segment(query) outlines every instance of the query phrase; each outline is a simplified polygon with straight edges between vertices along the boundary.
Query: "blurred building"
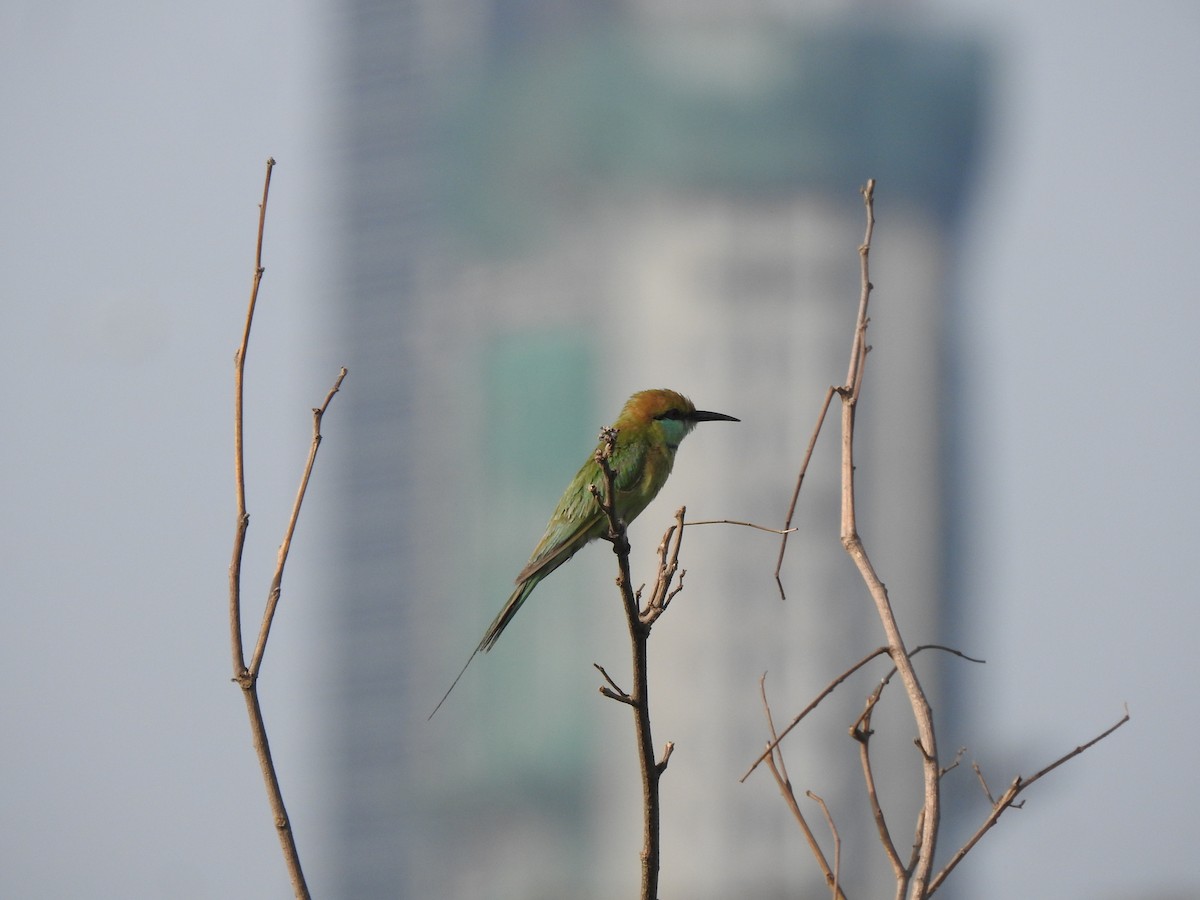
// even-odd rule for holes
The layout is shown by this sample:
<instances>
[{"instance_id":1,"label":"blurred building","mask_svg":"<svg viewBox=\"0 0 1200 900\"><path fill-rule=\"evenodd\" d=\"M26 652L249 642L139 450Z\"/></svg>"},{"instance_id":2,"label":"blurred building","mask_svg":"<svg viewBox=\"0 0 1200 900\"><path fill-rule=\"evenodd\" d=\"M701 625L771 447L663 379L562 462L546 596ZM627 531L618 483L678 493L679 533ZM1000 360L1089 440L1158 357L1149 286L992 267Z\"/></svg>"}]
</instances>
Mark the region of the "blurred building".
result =
<instances>
[{"instance_id":1,"label":"blurred building","mask_svg":"<svg viewBox=\"0 0 1200 900\"><path fill-rule=\"evenodd\" d=\"M637 890L640 793L629 710L598 695L597 661L621 683L628 653L608 546L591 547L540 587L491 654L477 659L436 719L424 720L508 594L561 491L630 392L669 386L744 422L701 426L681 450L672 482L631 530L636 581L650 579L656 544L681 503L692 517L782 524L801 456L826 386L844 379L856 304L863 212L857 189L869 176L879 179L870 362L858 444L862 531L912 644L938 639L945 577L941 412L952 399L943 347L953 226L965 198L978 139L985 59L972 41L863 17L815 20L733 4L474 2L349 4L342 52L343 298L337 320L355 387L338 400L354 449L343 479L341 595L330 637L339 664L330 736L339 896L361 900L402 897L612 898ZM653 632L651 691L656 742L677 742L663 786L663 896L696 898L825 896L821 879L767 772L737 783L767 738L757 679L766 670L777 721L788 719L834 676L881 642L870 602L838 541L836 412L806 482L780 597L773 578L778 538L729 525L688 528L683 548L687 588ZM890 882L862 795L856 748L845 735L878 670L826 706L787 746L793 782L827 800L843 838L843 875L853 894L878 896ZM907 844L920 792L910 718L902 701L876 717L879 775L898 844Z\"/></svg>"}]
</instances>

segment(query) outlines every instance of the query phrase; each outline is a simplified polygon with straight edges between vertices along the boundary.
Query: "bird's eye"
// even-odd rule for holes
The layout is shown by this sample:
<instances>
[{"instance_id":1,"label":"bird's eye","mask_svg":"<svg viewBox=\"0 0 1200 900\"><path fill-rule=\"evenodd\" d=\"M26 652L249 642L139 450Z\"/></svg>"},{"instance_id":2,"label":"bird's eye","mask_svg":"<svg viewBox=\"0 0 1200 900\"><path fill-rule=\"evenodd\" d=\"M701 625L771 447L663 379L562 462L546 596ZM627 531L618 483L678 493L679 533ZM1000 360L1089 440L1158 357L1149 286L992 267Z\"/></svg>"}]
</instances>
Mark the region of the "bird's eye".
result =
<instances>
[{"instance_id":1,"label":"bird's eye","mask_svg":"<svg viewBox=\"0 0 1200 900\"><path fill-rule=\"evenodd\" d=\"M683 415L681 411L677 409L670 409L665 412L658 415L655 418L659 420L666 419L675 420L679 420L683 418Z\"/></svg>"}]
</instances>

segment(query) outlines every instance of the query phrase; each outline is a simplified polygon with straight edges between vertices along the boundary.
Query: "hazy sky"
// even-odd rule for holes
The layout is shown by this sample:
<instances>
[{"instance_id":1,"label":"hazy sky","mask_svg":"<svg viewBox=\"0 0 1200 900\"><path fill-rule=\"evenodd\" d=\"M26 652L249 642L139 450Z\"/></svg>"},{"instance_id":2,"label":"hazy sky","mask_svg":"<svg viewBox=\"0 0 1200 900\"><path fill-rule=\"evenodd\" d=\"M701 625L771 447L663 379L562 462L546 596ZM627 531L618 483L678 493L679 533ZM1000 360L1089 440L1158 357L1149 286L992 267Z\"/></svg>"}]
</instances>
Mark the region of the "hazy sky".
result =
<instances>
[{"instance_id":1,"label":"hazy sky","mask_svg":"<svg viewBox=\"0 0 1200 900\"><path fill-rule=\"evenodd\" d=\"M233 521L230 449L231 365L250 280L257 200L266 156L278 158L266 249L263 307L251 350L249 443L251 539L246 595L254 619L307 445L310 415L340 365L321 333L340 309L325 244L331 208L332 139L323 133L331 102L334 12L316 4L53 4L9 1L0 11L0 161L2 349L8 395L0 454L0 680L0 806L0 895L7 897L289 897L230 665L226 629L226 573ZM990 661L966 676L981 698L975 753L998 785L1034 770L1132 710L1131 725L1038 786L956 875L975 896L1148 897L1156 888L1200 891L1194 848L1200 835L1196 637L1200 624L1190 570L1200 492L1193 459L1200 440L1199 304L1190 261L1199 239L1200 8L1193 3L941 2L927 4L959 23L994 28L999 64L990 141L961 268L969 402L962 428L972 455L966 494L976 517L969 545L977 630L964 649ZM298 536L263 688L271 734L313 888L322 893L320 747L322 571L332 555L318 540L332 485L319 474L338 454L336 400L308 514Z\"/></svg>"},{"instance_id":2,"label":"hazy sky","mask_svg":"<svg viewBox=\"0 0 1200 900\"><path fill-rule=\"evenodd\" d=\"M1187 3L1016 3L995 17L1003 63L991 154L965 265L962 297L967 306L972 494L976 500L971 571L982 613L971 649L990 662L969 676L985 696L979 719L990 722L985 740L971 749L987 762L993 785L1033 771L1117 719L1126 700L1134 719L1120 732L1031 791L1028 807L1005 822L970 868L984 880L974 896L1151 897L1158 888L1200 893L1194 847L1200 834L1200 776L1189 761L1200 738L1196 712L1200 670L1192 644L1200 616L1189 582L1200 490L1193 460L1200 433L1199 303L1190 262L1198 237L1200 117L1195 114L1200 78L1200 7ZM988 880L1009 890L984 891ZM943 3L956 9L987 4Z\"/></svg>"}]
</instances>

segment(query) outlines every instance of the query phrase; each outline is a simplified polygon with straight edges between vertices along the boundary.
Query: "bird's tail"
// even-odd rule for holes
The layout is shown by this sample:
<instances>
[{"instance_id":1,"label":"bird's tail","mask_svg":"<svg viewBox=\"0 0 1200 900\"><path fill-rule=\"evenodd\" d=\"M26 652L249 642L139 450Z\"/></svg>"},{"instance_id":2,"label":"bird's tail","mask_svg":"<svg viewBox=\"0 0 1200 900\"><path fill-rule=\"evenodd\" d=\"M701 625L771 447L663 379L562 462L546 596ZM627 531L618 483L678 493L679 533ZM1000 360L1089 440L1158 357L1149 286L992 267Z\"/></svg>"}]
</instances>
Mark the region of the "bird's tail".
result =
<instances>
[{"instance_id":1,"label":"bird's tail","mask_svg":"<svg viewBox=\"0 0 1200 900\"><path fill-rule=\"evenodd\" d=\"M458 683L474 658L479 651L476 649L471 654L454 680L441 699L427 718L427 721L431 720L444 703Z\"/></svg>"},{"instance_id":2,"label":"bird's tail","mask_svg":"<svg viewBox=\"0 0 1200 900\"><path fill-rule=\"evenodd\" d=\"M488 652L492 647L533 590L541 580L542 574L538 573L522 582L518 585L498 615L488 628L475 652Z\"/></svg>"},{"instance_id":3,"label":"bird's tail","mask_svg":"<svg viewBox=\"0 0 1200 900\"><path fill-rule=\"evenodd\" d=\"M529 595L544 576L544 573L538 573L520 582L499 614L486 631L480 643L471 654L455 679L428 718L432 719L458 683L477 653L489 651Z\"/></svg>"}]
</instances>

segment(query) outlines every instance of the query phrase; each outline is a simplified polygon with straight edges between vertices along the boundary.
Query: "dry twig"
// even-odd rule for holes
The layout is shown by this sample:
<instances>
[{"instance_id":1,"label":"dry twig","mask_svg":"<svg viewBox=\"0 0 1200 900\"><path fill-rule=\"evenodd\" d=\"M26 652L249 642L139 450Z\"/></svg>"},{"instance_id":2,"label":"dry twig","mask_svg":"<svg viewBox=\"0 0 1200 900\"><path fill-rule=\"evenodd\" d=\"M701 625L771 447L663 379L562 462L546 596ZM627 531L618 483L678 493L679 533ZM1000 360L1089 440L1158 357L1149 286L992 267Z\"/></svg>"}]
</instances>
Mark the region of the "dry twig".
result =
<instances>
[{"instance_id":1,"label":"dry twig","mask_svg":"<svg viewBox=\"0 0 1200 900\"><path fill-rule=\"evenodd\" d=\"M262 249L270 181L274 160L268 159L258 226L253 283L241 343L235 355L235 416L234 427L237 515L232 557L229 573L231 650L234 680L242 690L249 718L253 745L259 761L271 809L295 896L300 899L310 897L273 760L257 691L257 683L271 627L280 597L283 575L300 511L321 439L320 425L324 414L348 372L343 367L321 405L313 410L313 435L308 456L278 554L265 608L250 665L245 664L241 614L241 570L249 518L246 506L243 409L245 362L259 288L263 274Z\"/></svg>"},{"instance_id":2,"label":"dry twig","mask_svg":"<svg viewBox=\"0 0 1200 900\"><path fill-rule=\"evenodd\" d=\"M854 562L873 600L887 639L889 653L904 685L917 727L924 783L924 796L915 864L903 874L898 885L898 896L906 894L915 900L925 897L934 859L940 821L940 770L931 708L911 661L883 583L873 568L857 529L853 443L858 399L862 390L869 347L866 343L869 301L872 289L869 274L869 257L874 226L873 192L875 184L872 178L862 190L866 216L865 238L859 249L861 282L861 292L846 381L837 391L842 401L842 514L841 537L844 548Z\"/></svg>"},{"instance_id":3,"label":"dry twig","mask_svg":"<svg viewBox=\"0 0 1200 900\"><path fill-rule=\"evenodd\" d=\"M835 900L846 900L839 883L838 868L840 861L840 840L822 800L821 802L835 841L835 863L832 869L800 808L787 772L782 753L777 749L779 737L776 732L765 688L766 673L760 677L760 692L771 738L766 758L767 765L782 795L798 824L819 866ZM814 797L811 791L807 796Z\"/></svg>"},{"instance_id":4,"label":"dry twig","mask_svg":"<svg viewBox=\"0 0 1200 900\"><path fill-rule=\"evenodd\" d=\"M641 900L656 900L661 860L659 783L675 745L668 742L660 759L655 759L649 712L648 639L652 625L665 610L680 588L672 589L672 582L678 566L678 555L683 533L684 508L677 510L675 523L665 534L659 548L659 573L649 600L639 610L638 598L631 586L629 559L630 548L624 522L620 520L616 506L615 472L610 464L617 437L616 429L604 428L595 458L603 473L603 486L590 485L590 490L608 520L609 530L605 538L613 544L619 571L616 581L625 611L632 651L633 687L628 693L619 688L602 667L596 666L611 687L601 687L600 692L605 696L631 706L635 716L635 733L643 791L643 848L641 854Z\"/></svg>"},{"instance_id":5,"label":"dry twig","mask_svg":"<svg viewBox=\"0 0 1200 900\"><path fill-rule=\"evenodd\" d=\"M818 803L822 810L827 825L830 830L835 847L834 855L835 859L831 889L837 899L844 896L839 885L840 871L841 839L827 805L822 797L810 790L806 792L806 796Z\"/></svg>"},{"instance_id":6,"label":"dry twig","mask_svg":"<svg viewBox=\"0 0 1200 900\"><path fill-rule=\"evenodd\" d=\"M827 390L802 460L796 483L792 494L783 529L781 528L782 538L774 576L782 599L787 599L781 577L781 571L790 533L794 531L792 523L801 488L821 430L825 421L832 399L838 390L831 385Z\"/></svg>"},{"instance_id":7,"label":"dry twig","mask_svg":"<svg viewBox=\"0 0 1200 900\"><path fill-rule=\"evenodd\" d=\"M742 775L739 781L744 782L762 762L766 760L784 738L810 713L829 695L852 675L872 660L879 656L887 653L887 648L881 647L874 650L830 682L777 736L773 736L766 749L750 766L746 772Z\"/></svg>"},{"instance_id":8,"label":"dry twig","mask_svg":"<svg viewBox=\"0 0 1200 900\"><path fill-rule=\"evenodd\" d=\"M841 536L843 546L854 562L874 602L888 645L877 649L830 683L782 732L776 734L768 709L771 742L742 778L742 782L765 759L828 878L829 867L800 815L778 748L783 738L843 681L875 657L887 653L894 666L869 695L862 713L849 731L860 747L860 760L870 805L882 846L895 874L897 900L924 900L943 884L946 877L1009 807L1021 805L1014 802L1018 794L1057 767L1103 739L1129 720L1128 714L1109 729L1050 764L1027 780L1018 776L998 799L994 798L977 763L972 766L993 807L989 817L935 877L933 867L941 809L940 784L942 777L960 764L962 749L946 767L939 764L932 712L911 661L923 649L939 649L979 663L957 650L932 643L910 651L906 649L885 587L872 566L857 529L853 445L857 403L863 387L866 360L870 349L866 342L870 294L869 256L874 224L873 199L874 181L869 181L862 191L866 213L866 230L860 253L861 292L845 384L828 389L803 459L787 515L775 574L782 598L784 592L780 572L797 500L814 448L835 393L842 400L841 486L842 507ZM869 748L872 716L886 686L897 673L904 686L919 734L914 742L920 752L923 778L923 803L914 823L915 831L910 858L902 861L878 798Z\"/></svg>"},{"instance_id":9,"label":"dry twig","mask_svg":"<svg viewBox=\"0 0 1200 900\"><path fill-rule=\"evenodd\" d=\"M1127 707L1124 715L1114 724L1087 742L1062 755L1029 778L1015 777L1003 794L997 799L993 799L982 773L977 764L972 765L992 804L992 810L977 830L956 852L931 882L926 896L931 896L944 882L947 877L965 856L998 821L1001 816L1008 808L1022 806L1015 801L1017 796L1044 776L1112 734L1131 719Z\"/></svg>"}]
</instances>

